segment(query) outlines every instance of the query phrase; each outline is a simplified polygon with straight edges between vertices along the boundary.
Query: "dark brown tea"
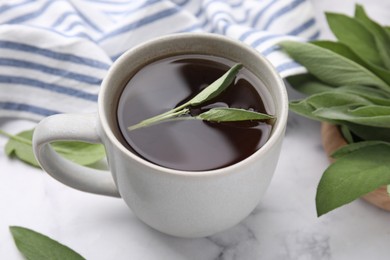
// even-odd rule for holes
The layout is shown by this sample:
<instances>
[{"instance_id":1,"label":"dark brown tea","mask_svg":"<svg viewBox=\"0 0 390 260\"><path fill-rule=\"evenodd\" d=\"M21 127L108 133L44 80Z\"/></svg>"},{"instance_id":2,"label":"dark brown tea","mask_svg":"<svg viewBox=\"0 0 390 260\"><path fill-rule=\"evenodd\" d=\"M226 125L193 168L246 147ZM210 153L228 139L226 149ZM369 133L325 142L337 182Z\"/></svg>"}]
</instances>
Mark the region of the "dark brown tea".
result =
<instances>
[{"instance_id":1,"label":"dark brown tea","mask_svg":"<svg viewBox=\"0 0 390 260\"><path fill-rule=\"evenodd\" d=\"M181 55L158 60L144 67L131 78L120 97L117 113L119 127L126 147L146 160L158 165L173 169L193 171L211 170L229 166L246 158L255 152L266 142L270 135L272 125L266 122L242 122L214 123L197 120L182 120L165 122L130 131L128 127L136 124L143 120L165 112L189 100L225 73L234 63L223 58L201 55ZM210 101L190 110L192 114L198 114L214 107L222 107L241 108L274 115L274 108L269 94L263 83L244 67L237 75L235 81L222 94Z\"/></svg>"}]
</instances>

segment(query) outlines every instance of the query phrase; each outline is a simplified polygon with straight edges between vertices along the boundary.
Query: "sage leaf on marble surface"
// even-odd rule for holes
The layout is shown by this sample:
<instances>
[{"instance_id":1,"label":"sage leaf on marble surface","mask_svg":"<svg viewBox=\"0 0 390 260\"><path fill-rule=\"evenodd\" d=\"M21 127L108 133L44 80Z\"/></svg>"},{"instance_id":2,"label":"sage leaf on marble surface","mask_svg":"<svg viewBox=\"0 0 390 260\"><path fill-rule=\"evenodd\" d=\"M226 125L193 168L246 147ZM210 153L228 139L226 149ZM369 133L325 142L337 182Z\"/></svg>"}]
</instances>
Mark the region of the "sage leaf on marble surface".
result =
<instances>
[{"instance_id":1,"label":"sage leaf on marble surface","mask_svg":"<svg viewBox=\"0 0 390 260\"><path fill-rule=\"evenodd\" d=\"M62 142L56 142L51 144L55 151L64 157L78 164L83 165L90 165L99 161L105 157L105 151L103 145L99 144L93 144L81 142L64 141ZM5 147L5 153L9 156L15 156L21 160L27 163L36 167L40 167L38 163L35 158L32 147L32 138L34 129L23 131L15 135L12 135L1 130L0 129L0 134L7 136L9 139Z\"/></svg>"},{"instance_id":2,"label":"sage leaf on marble surface","mask_svg":"<svg viewBox=\"0 0 390 260\"><path fill-rule=\"evenodd\" d=\"M23 255L26 259L31 260L55 259L68 260L82 260L86 259L79 254L68 247L48 237L33 230L22 227L16 226L11 226L10 230L13 237L16 245L18 249Z\"/></svg>"},{"instance_id":3,"label":"sage leaf on marble surface","mask_svg":"<svg viewBox=\"0 0 390 260\"><path fill-rule=\"evenodd\" d=\"M32 132L30 131L24 131L16 135L12 135L1 130L0 131L1 134L6 136L10 138L9 139L5 147L5 152L9 157L14 156L15 156L20 159L20 160L29 164L36 167L40 167L38 162L37 162L33 153L32 146Z\"/></svg>"},{"instance_id":4,"label":"sage leaf on marble surface","mask_svg":"<svg viewBox=\"0 0 390 260\"><path fill-rule=\"evenodd\" d=\"M381 79L373 73L359 64L338 54L310 43L306 43L291 41L285 41L278 44L291 56L291 57L302 65L305 66L310 73L323 82L334 86L355 85L366 85L378 87L390 93L390 86L388 85Z\"/></svg>"},{"instance_id":5,"label":"sage leaf on marble surface","mask_svg":"<svg viewBox=\"0 0 390 260\"><path fill-rule=\"evenodd\" d=\"M338 159L326 169L320 181L317 189L316 200L317 214L320 216L343 205L347 204L360 197L384 185L390 184L390 145L382 144L377 144L362 147L346 154Z\"/></svg>"}]
</instances>

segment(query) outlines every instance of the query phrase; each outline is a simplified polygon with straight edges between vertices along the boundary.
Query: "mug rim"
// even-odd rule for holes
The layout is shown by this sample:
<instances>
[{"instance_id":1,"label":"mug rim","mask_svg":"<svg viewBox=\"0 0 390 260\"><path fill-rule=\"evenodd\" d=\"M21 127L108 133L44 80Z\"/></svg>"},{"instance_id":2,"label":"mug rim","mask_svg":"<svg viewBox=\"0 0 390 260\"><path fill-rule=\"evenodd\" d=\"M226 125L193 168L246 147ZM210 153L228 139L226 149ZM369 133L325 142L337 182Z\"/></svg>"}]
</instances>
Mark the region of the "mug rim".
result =
<instances>
[{"instance_id":1,"label":"mug rim","mask_svg":"<svg viewBox=\"0 0 390 260\"><path fill-rule=\"evenodd\" d=\"M274 67L264 56L254 49L244 43L226 36L209 33L199 33L190 32L186 33L178 33L161 36L144 42L130 49L121 55L111 66L103 80L99 94L98 101L98 116L100 124L105 134L112 144L123 153L139 163L154 169L159 172L183 176L197 176L220 175L237 170L246 164L251 164L252 161L264 154L274 146L284 134L285 128L287 123L288 111L288 97L284 82ZM238 162L228 166L216 169L196 171L174 169L161 166L148 161L129 151L118 139L111 128L107 117L105 111L108 103L105 94L109 86L108 82L116 70L123 69L123 63L130 58L135 53L142 48L146 48L151 45L155 45L161 42L193 38L218 41L233 45L252 53L254 57L264 64L269 70L273 79L277 84L277 94L274 99L279 101L279 107L275 103L275 108L280 110L271 134L269 138L262 147L249 156Z\"/></svg>"}]
</instances>

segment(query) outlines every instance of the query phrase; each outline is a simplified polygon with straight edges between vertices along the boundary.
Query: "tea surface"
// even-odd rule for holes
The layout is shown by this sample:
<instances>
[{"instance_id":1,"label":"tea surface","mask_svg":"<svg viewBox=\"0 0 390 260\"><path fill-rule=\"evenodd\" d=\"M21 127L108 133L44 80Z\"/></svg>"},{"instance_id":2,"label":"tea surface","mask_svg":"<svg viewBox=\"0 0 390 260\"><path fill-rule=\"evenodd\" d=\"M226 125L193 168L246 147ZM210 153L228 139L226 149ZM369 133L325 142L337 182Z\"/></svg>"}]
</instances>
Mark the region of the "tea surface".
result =
<instances>
[{"instance_id":1,"label":"tea surface","mask_svg":"<svg viewBox=\"0 0 390 260\"><path fill-rule=\"evenodd\" d=\"M244 122L212 123L199 120L183 120L171 122L166 122L130 131L126 128L143 120L167 111L189 100L221 76L232 66L233 62L221 58L199 55L184 55L166 58L147 65L135 74L127 84L120 98L117 110L118 124L127 148L146 160L164 167L181 170L194 171L210 170L228 166L244 159L258 150L267 140L273 127L265 122ZM269 94L261 81L244 68L239 72L234 83L224 92L213 100L201 106L191 110L191 114L198 114L214 107L228 107L248 109L264 113L273 114L273 104L271 104Z\"/></svg>"}]
</instances>

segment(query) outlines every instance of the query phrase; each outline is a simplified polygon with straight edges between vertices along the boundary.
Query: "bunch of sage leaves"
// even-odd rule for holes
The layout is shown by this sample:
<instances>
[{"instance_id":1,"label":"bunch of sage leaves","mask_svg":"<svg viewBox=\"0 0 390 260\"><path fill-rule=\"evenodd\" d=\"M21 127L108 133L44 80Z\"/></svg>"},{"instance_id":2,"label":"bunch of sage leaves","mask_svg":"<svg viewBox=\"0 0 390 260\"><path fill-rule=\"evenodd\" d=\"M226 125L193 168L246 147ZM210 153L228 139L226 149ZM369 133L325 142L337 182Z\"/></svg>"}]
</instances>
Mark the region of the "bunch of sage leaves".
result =
<instances>
[{"instance_id":1,"label":"bunch of sage leaves","mask_svg":"<svg viewBox=\"0 0 390 260\"><path fill-rule=\"evenodd\" d=\"M382 26L370 18L361 5L356 5L354 17L336 13L326 13L327 23L338 41L327 41L323 40L306 43L287 41L280 43L281 48L296 61L305 67L309 73L288 77L288 82L297 90L307 95L304 99L290 102L290 109L295 112L311 119L332 123L339 126L344 137L348 144L335 152L332 157L336 159L325 171L317 187L316 202L317 214L319 216L348 203L384 185L388 185L388 193L390 193L390 28Z\"/></svg>"}]
</instances>

